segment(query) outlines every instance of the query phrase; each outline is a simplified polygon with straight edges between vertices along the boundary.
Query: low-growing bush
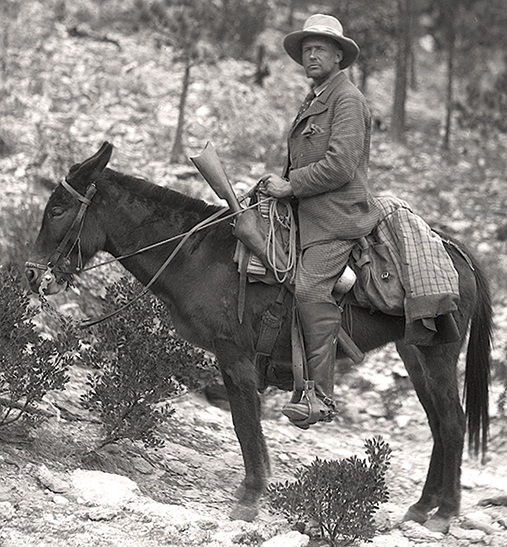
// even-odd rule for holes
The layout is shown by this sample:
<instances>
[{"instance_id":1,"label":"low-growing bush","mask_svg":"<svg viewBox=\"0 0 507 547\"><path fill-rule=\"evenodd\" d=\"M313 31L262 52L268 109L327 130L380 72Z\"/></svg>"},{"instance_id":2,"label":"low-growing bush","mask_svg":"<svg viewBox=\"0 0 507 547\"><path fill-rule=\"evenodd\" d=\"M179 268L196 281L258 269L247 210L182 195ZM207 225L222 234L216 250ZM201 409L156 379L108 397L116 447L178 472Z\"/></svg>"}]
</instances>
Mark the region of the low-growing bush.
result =
<instances>
[{"instance_id":1,"label":"low-growing bush","mask_svg":"<svg viewBox=\"0 0 507 547\"><path fill-rule=\"evenodd\" d=\"M73 358L73 354L76 344L73 327L70 323L62 325L62 334L57 334L53 339L44 339L38 333L32 318L37 314L37 309L31 307L29 297L22 287L19 275L15 270L7 270L0 267L0 426L6 426L22 418L37 416L34 405L40 402L46 393L52 390L63 390L68 380L67 372Z\"/></svg>"},{"instance_id":2,"label":"low-growing bush","mask_svg":"<svg viewBox=\"0 0 507 547\"><path fill-rule=\"evenodd\" d=\"M500 441L500 445L507 445L507 364L504 357L507 355L507 351L505 348L502 355L501 349L499 353L501 357L492 360L492 379L495 384L501 387L496 402L496 417L495 424L497 427L496 435L493 436Z\"/></svg>"},{"instance_id":3,"label":"low-growing bush","mask_svg":"<svg viewBox=\"0 0 507 547\"><path fill-rule=\"evenodd\" d=\"M160 446L162 442L156 429L172 412L170 400L188 389L195 389L204 385L217 374L217 370L205 353L179 338L173 330L168 310L164 304L150 293L136 299L142 290L142 285L124 276L119 282L113 284L107 289L104 306L104 313L109 313L130 302L127 308L91 329L94 337L93 343L85 356L85 361L98 369L97 373L90 374L88 379L89 391L81 398L84 407L98 412L105 431L103 445L123 439L140 440L147 446Z\"/></svg>"},{"instance_id":4,"label":"low-growing bush","mask_svg":"<svg viewBox=\"0 0 507 547\"><path fill-rule=\"evenodd\" d=\"M268 488L268 496L273 507L283 512L291 522L307 524L314 519L319 525L321 533L333 546L349 545L358 540L368 540L373 537L375 530L373 518L381 503L388 501L388 491L385 480L385 475L389 464L391 449L379 436L365 441L367 460L363 460L354 456L346 459L328 461L317 458L310 465L296 470L296 478L295 482L275 483Z\"/></svg>"},{"instance_id":5,"label":"low-growing bush","mask_svg":"<svg viewBox=\"0 0 507 547\"><path fill-rule=\"evenodd\" d=\"M3 204L0 217L0 264L7 269L11 266L18 271L23 267L27 257L27 249L33 245L42 213L41 207L34 198L27 194L13 204Z\"/></svg>"}]
</instances>

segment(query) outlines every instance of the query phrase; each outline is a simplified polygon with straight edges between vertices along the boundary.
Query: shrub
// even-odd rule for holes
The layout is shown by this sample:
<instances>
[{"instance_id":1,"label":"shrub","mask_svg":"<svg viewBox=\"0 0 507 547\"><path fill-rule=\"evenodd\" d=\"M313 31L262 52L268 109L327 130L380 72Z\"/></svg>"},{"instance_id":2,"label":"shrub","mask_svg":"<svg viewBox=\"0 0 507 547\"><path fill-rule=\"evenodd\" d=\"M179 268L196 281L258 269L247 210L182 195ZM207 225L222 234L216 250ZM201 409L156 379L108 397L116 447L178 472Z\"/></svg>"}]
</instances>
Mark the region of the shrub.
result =
<instances>
[{"instance_id":1,"label":"shrub","mask_svg":"<svg viewBox=\"0 0 507 547\"><path fill-rule=\"evenodd\" d=\"M63 321L61 334L52 339L43 339L36 331L35 325L32 320L38 311L30 306L29 298L21 286L19 275L13 270L0 269L0 426L7 426L22 417L27 418L34 409L33 405L41 401L45 394L51 390L63 390L68 379L67 370L72 360L76 341L73 326Z\"/></svg>"},{"instance_id":2,"label":"shrub","mask_svg":"<svg viewBox=\"0 0 507 547\"><path fill-rule=\"evenodd\" d=\"M183 393L187 388L194 389L209 381L217 372L204 352L194 347L177 337L172 328L169 314L165 305L150 293L135 301L142 289L139 283L125 277L107 288L103 312L108 313L119 308L127 302L132 302L125 310L92 329L95 339L85 358L87 362L99 368L99 372L88 376L89 391L81 398L84 407L98 412L105 429L104 445L124 438L143 441L146 446L158 446L163 443L157 433L157 427L173 412L169 399Z\"/></svg>"},{"instance_id":3,"label":"shrub","mask_svg":"<svg viewBox=\"0 0 507 547\"><path fill-rule=\"evenodd\" d=\"M493 381L495 384L500 386L500 390L496 404L497 409L496 416L499 430L497 435L494 435L500 439L505 439L507 431L507 365L505 361L505 354L507 354L507 348L504 348L504 355L499 359L493 359L492 365Z\"/></svg>"},{"instance_id":4,"label":"shrub","mask_svg":"<svg viewBox=\"0 0 507 547\"><path fill-rule=\"evenodd\" d=\"M389 462L391 450L380 436L365 441L367 460L361 460L354 456L343 460L335 460L327 461L316 458L312 464L296 471L296 482L277 483L269 487L268 495L272 505L287 515L291 521L306 523L311 519L318 522L322 536L327 536L330 545L334 546L351 544L358 539L367 540L373 537L375 529L373 517L380 504L388 500L388 492L385 481L385 475Z\"/></svg>"},{"instance_id":5,"label":"shrub","mask_svg":"<svg viewBox=\"0 0 507 547\"><path fill-rule=\"evenodd\" d=\"M32 246L39 226L42 212L40 207L33 198L24 193L23 198L13 204L3 205L0 220L0 265L8 269L10 265L17 271L23 267L26 260L27 253L27 249Z\"/></svg>"}]
</instances>

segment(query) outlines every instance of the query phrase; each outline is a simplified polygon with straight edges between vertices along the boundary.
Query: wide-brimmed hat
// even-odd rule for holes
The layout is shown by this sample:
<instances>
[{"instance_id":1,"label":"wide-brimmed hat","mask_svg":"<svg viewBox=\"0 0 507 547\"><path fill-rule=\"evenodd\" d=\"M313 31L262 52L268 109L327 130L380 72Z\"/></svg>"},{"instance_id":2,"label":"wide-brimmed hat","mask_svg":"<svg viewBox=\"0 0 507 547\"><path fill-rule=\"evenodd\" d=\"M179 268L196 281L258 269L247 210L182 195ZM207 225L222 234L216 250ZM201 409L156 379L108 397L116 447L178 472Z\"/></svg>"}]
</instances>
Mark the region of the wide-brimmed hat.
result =
<instances>
[{"instance_id":1,"label":"wide-brimmed hat","mask_svg":"<svg viewBox=\"0 0 507 547\"><path fill-rule=\"evenodd\" d=\"M309 36L320 36L329 38L337 42L341 47L343 51L343 58L340 63L340 68L343 69L351 65L357 59L360 50L357 44L351 39L344 36L343 32L343 28L339 20L332 16L319 14L315 14L308 18L305 23L302 31L295 31L288 34L284 39L283 45L286 51L293 60L302 65L302 43L303 39Z\"/></svg>"}]
</instances>

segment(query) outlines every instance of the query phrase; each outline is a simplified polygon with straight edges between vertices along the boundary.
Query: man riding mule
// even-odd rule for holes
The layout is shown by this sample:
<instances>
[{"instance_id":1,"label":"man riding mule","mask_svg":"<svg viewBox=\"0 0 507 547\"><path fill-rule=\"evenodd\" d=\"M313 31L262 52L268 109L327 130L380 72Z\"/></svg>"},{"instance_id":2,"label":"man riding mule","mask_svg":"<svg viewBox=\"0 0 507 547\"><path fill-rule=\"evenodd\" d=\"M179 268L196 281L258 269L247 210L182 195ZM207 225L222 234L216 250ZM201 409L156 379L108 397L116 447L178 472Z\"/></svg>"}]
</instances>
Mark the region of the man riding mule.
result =
<instances>
[{"instance_id":1,"label":"man riding mule","mask_svg":"<svg viewBox=\"0 0 507 547\"><path fill-rule=\"evenodd\" d=\"M230 517L250 521L258 514L259 502L267 486L270 468L266 439L262 431L260 390L267 385L280 385L259 368L257 342L263 327L262 319L280 293L279 287L262 283L246 284L242 321L238 316L238 298L243 289L234 256L238 243L229 226L233 214L243 217L236 203L229 211L107 167L113 146L106 142L93 156L72 167L64 180L57 184L46 205L39 234L24 270L32 291L49 295L60 291L99 251L109 253L168 306L176 332L188 341L215 354L228 395L234 427L242 451L245 473ZM488 427L488 398L492 321L491 300L487 281L476 261L456 243L445 240L445 250L458 274L459 294L455 316L457 338L448 343L422 345L406 340L406 318L351 305L342 327L364 354L394 341L428 419L434 447L420 498L408 510L404 519L423 523L432 530L447 533L452 518L459 514L461 466L466 427L469 433L469 445L475 452L486 451ZM263 177L265 187L272 193L280 186L298 198L298 214L309 223L300 233L305 251L333 244L336 237L342 243L343 268L349 240L371 231L366 226L378 219L365 184L367 117L360 100L343 80L343 73L338 72L290 133L299 147L291 147L291 165L284 180L273 175ZM320 102L338 83L350 91L350 100L364 116L363 140L348 150L358 163L342 189L323 191L329 202L320 203L321 196L306 197L298 174L312 173L313 163L304 146L328 141L333 130L321 121L309 121L334 110ZM313 334L309 325L304 334L313 375L323 394L331 399L332 379L331 347L344 357L343 347L333 343L341 319L335 306L319 285L318 298L301 297L305 308L313 309L319 329ZM346 202L364 220L355 233L343 232L319 240L328 220L312 225L312 211L338 206L338 197L357 182L359 196ZM267 362L279 378L292 378L291 312L293 299L288 290L281 304L283 311L280 330ZM314 420L308 402L303 399L290 407L292 419L303 427ZM458 358L468 339L464 378L464 399L459 389ZM319 22L317 30L339 44L342 28L329 23L322 28ZM330 156L348 149L347 133L342 134L330 149ZM305 53L312 59L307 69L316 77L322 65L316 51ZM337 52L330 59L345 61L355 49L343 39L344 57ZM317 403L318 419L332 414L325 400ZM340 271L334 260L333 284ZM340 217L333 217L333 224L340 230ZM347 170L339 170L338 175L346 178ZM300 266L307 267L305 254Z\"/></svg>"},{"instance_id":2,"label":"man riding mule","mask_svg":"<svg viewBox=\"0 0 507 547\"><path fill-rule=\"evenodd\" d=\"M295 197L298 204L297 208L301 250L295 278L295 294L297 315L303 335L309 379L314 381L316 397L303 396L300 401L287 403L282 412L296 425L307 426L318 421L330 421L335 413L333 401L334 373L337 334L341 324L341 313L332 294L336 280L343 271L357 239L370 233L379 220L379 212L371 198L367 176L370 149L371 117L363 95L349 80L343 71L355 61L360 49L353 40L344 36L342 26L335 17L317 14L307 20L302 31L292 32L285 37L284 46L289 56L304 68L306 76L313 80L313 87L290 128L288 139L288 155L282 178L275 174L267 174L261 179L266 193L277 198Z\"/></svg>"}]
</instances>

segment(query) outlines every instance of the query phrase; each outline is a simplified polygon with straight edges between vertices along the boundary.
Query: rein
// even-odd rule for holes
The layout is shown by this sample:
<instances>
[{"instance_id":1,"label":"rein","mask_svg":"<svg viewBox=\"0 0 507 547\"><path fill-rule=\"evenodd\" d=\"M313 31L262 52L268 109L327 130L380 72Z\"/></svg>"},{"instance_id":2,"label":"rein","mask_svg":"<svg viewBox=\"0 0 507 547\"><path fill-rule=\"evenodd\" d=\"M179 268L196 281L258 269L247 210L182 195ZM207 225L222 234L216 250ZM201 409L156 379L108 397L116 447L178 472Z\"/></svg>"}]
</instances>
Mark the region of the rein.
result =
<instances>
[{"instance_id":1,"label":"rein","mask_svg":"<svg viewBox=\"0 0 507 547\"><path fill-rule=\"evenodd\" d=\"M39 293L43 298L45 289L54 279L54 270L63 260L68 259L73 249L77 244L79 256L76 274L128 258L178 239L182 239L177 246L150 280L141 293L121 307L108 314L95 319L81 321L80 328L87 328L102 322L120 313L130 305L144 296L174 258L188 239L198 231L237 216L247 209L257 207L257 204L248 206L244 209L222 216L226 209L221 209L199 223L186 232L118 257L100 263L87 268L83 268L79 266L82 262L80 246L80 236L83 226L86 212L97 189L94 181L89 185L84 196L77 191L64 179L60 182L66 190L81 203L80 209L66 234L46 265L31 262L27 262L27 266L47 270L39 289ZM74 238L68 251L64 257L64 252L72 238ZM272 201L267 199L264 201Z\"/></svg>"}]
</instances>

